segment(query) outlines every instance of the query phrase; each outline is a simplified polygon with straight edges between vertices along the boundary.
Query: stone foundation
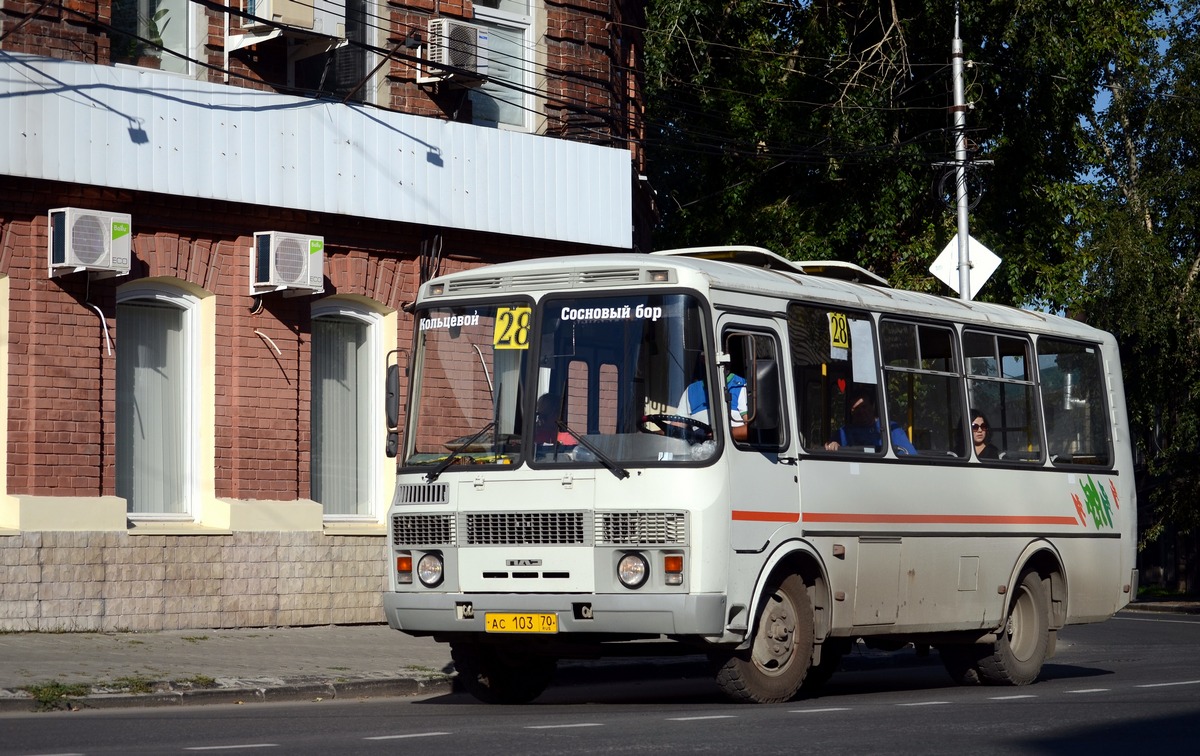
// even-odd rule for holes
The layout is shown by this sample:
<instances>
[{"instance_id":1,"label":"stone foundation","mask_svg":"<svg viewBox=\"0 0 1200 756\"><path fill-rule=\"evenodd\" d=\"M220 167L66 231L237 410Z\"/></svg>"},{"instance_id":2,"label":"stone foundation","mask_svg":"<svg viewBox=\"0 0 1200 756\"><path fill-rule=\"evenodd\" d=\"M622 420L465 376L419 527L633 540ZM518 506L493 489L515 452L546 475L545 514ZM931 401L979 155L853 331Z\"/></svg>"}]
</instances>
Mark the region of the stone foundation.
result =
<instances>
[{"instance_id":1,"label":"stone foundation","mask_svg":"<svg viewBox=\"0 0 1200 756\"><path fill-rule=\"evenodd\" d=\"M326 535L321 532L242 532L218 535L135 535L125 532L56 532L46 531L0 537L0 631L143 631L371 623L384 621L380 596L385 587L386 541L378 536Z\"/></svg>"}]
</instances>

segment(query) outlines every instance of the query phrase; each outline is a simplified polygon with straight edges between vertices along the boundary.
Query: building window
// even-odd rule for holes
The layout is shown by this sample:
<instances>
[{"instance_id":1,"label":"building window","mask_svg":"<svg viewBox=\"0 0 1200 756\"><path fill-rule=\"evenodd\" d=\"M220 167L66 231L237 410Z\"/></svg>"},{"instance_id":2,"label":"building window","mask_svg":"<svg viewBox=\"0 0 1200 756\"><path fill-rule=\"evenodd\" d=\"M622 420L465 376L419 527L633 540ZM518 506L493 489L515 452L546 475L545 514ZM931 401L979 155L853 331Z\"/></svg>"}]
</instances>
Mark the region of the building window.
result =
<instances>
[{"instance_id":1,"label":"building window","mask_svg":"<svg viewBox=\"0 0 1200 756\"><path fill-rule=\"evenodd\" d=\"M324 301L313 310L311 374L311 498L322 504L326 518L341 519L374 518L379 491L376 482L379 467L377 461L384 442L381 409L378 405L384 371L379 354L378 316L350 304Z\"/></svg>"},{"instance_id":2,"label":"building window","mask_svg":"<svg viewBox=\"0 0 1200 756\"><path fill-rule=\"evenodd\" d=\"M364 80L367 73L367 53L363 46L370 41L371 24L367 14L368 0L345 0L344 19L336 17L337 21L344 21L344 39L305 36L288 39L288 59L292 86L316 94L330 95L359 102L366 102L371 91L369 83ZM326 8L331 3L318 3L313 7L319 10Z\"/></svg>"},{"instance_id":3,"label":"building window","mask_svg":"<svg viewBox=\"0 0 1200 756\"><path fill-rule=\"evenodd\" d=\"M129 513L149 518L186 519L191 518L196 428L196 392L194 384L194 333L197 301L193 296L165 289L142 287L120 294L117 307L116 404L116 493L127 501Z\"/></svg>"},{"instance_id":4,"label":"building window","mask_svg":"<svg viewBox=\"0 0 1200 756\"><path fill-rule=\"evenodd\" d=\"M192 6L189 0L114 0L112 11L113 26L116 30L112 40L112 57L115 62L128 63L179 73L187 73L189 69L190 15Z\"/></svg>"},{"instance_id":5,"label":"building window","mask_svg":"<svg viewBox=\"0 0 1200 756\"><path fill-rule=\"evenodd\" d=\"M474 124L496 126L527 131L530 120L533 61L529 0L480 0L474 4L474 23L488 28L488 79L481 87L470 91Z\"/></svg>"}]
</instances>

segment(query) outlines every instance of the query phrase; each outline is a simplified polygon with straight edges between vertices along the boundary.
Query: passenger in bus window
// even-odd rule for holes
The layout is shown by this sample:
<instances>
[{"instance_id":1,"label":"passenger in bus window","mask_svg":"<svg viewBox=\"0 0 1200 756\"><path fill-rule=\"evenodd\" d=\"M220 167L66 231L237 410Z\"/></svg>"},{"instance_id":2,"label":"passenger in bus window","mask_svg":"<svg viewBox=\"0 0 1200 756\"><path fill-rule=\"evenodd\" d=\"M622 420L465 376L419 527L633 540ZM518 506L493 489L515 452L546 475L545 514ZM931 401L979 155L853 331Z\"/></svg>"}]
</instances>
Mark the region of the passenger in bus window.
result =
<instances>
[{"instance_id":1,"label":"passenger in bus window","mask_svg":"<svg viewBox=\"0 0 1200 756\"><path fill-rule=\"evenodd\" d=\"M849 407L850 422L839 429L834 438L825 444L825 450L835 451L844 447L856 450L872 448L877 452L882 449L881 425L876 406L874 388L861 384L856 384L847 391L847 402ZM897 423L891 422L889 436L897 455L916 455L916 450L903 429Z\"/></svg>"},{"instance_id":2,"label":"passenger in bus window","mask_svg":"<svg viewBox=\"0 0 1200 756\"><path fill-rule=\"evenodd\" d=\"M999 452L997 447L989 442L990 436L990 425L982 412L971 409L971 430L976 456L980 459L999 459Z\"/></svg>"}]
</instances>

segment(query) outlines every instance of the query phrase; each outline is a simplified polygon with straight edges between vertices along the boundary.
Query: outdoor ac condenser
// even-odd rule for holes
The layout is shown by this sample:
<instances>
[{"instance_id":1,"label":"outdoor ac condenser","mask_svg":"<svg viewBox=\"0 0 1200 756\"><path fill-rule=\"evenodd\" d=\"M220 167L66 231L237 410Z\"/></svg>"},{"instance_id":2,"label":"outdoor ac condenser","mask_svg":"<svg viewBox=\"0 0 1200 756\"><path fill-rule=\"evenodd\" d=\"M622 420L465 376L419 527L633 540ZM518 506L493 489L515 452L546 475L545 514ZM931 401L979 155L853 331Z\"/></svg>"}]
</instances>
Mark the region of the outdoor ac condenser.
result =
<instances>
[{"instance_id":1,"label":"outdoor ac condenser","mask_svg":"<svg viewBox=\"0 0 1200 756\"><path fill-rule=\"evenodd\" d=\"M105 277L128 274L130 270L132 233L130 214L67 207L49 210L49 230L48 259L49 275L53 277L74 272L89 271L97 277Z\"/></svg>"},{"instance_id":2,"label":"outdoor ac condenser","mask_svg":"<svg viewBox=\"0 0 1200 756\"><path fill-rule=\"evenodd\" d=\"M274 231L255 232L250 269L250 294L256 295L278 291L290 292L296 294L323 293L323 278L324 244L323 237Z\"/></svg>"}]
</instances>

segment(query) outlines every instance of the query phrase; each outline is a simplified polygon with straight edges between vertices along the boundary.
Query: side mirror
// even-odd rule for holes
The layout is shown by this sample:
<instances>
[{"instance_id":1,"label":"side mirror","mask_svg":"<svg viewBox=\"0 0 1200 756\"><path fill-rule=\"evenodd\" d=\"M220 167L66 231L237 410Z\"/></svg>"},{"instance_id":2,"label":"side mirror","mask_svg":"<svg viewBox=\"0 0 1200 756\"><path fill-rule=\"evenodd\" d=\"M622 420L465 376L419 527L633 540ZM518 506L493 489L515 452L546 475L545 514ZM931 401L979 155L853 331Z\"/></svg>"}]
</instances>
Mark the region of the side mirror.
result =
<instances>
[{"instance_id":1,"label":"side mirror","mask_svg":"<svg viewBox=\"0 0 1200 756\"><path fill-rule=\"evenodd\" d=\"M387 427L390 433L398 428L399 420L400 390L400 371L398 363L388 364L385 381L385 408Z\"/></svg>"},{"instance_id":2,"label":"side mirror","mask_svg":"<svg viewBox=\"0 0 1200 756\"><path fill-rule=\"evenodd\" d=\"M385 452L388 458L395 458L399 452L399 425L401 400L399 355L402 350L394 350L389 352L385 378L385 391L384 406L387 432L385 444Z\"/></svg>"}]
</instances>

